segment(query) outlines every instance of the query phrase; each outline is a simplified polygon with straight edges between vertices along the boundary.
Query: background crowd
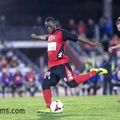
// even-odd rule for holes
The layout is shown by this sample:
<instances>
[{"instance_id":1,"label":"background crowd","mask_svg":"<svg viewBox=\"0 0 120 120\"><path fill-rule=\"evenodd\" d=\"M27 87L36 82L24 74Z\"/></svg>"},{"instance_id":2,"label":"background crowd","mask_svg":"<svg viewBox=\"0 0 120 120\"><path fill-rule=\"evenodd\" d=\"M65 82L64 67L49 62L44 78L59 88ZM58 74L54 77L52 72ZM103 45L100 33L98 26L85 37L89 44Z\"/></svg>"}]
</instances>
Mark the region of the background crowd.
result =
<instances>
[{"instance_id":1,"label":"background crowd","mask_svg":"<svg viewBox=\"0 0 120 120\"><path fill-rule=\"evenodd\" d=\"M120 86L120 78L117 77L117 72L119 69L120 64L120 60L118 56L115 54L119 54L119 50L115 50L111 55L108 51L108 47L116 45L120 43L120 39L118 35L113 32L113 25L112 23L108 21L107 17L101 17L98 23L95 23L93 19L89 18L86 24L83 20L79 20L79 22L75 22L74 18L70 18L68 21L67 27L66 29L74 34L87 38L91 41L97 41L101 42L102 46L101 48L93 48L90 46L84 44L78 43L69 42L70 47L78 54L78 58L82 56L82 67L81 65L79 69L76 69L76 67L73 62L72 64L72 68L74 73L74 75L76 75L89 72L91 67L100 67L105 68L108 70L108 74L94 77L88 80L84 83L79 86L79 87L72 89L68 88L61 80L59 84L57 85L60 87L53 87L52 91L54 95L88 95L112 95L119 94ZM45 65L43 70L38 72L39 71L34 70L33 66L29 64L24 62L18 54L16 54L15 49L10 47L7 47L5 43L4 42L5 37L7 37L7 29L6 18L4 15L0 16L0 32L1 44L2 46L0 50L0 93L1 97L13 96L12 97L18 96L22 97L23 96L34 96L41 95L41 85L43 80L44 72L47 70ZM36 25L35 29L30 31L37 33L35 34L42 34L46 33L43 20L41 16L36 17ZM56 20L57 26L59 28L64 29L63 26L59 20ZM100 58L97 62L95 58L99 57ZM28 33L27 29L24 30Z\"/></svg>"},{"instance_id":2,"label":"background crowd","mask_svg":"<svg viewBox=\"0 0 120 120\"><path fill-rule=\"evenodd\" d=\"M98 48L94 48L85 44L80 43L68 42L67 49L69 50L68 55L70 58L70 63L72 67L75 76L81 74L89 72L90 68L95 67L102 67L108 69L108 74L94 77L88 80L84 83L73 89L71 89L65 85L61 80L57 87L53 87L52 90L53 95L64 95L66 96L71 95L75 95L79 96L84 95L113 95L120 94L120 77L116 75L120 65L120 58L118 57L120 54L119 49L115 50L111 53L108 52L108 48L115 45L120 44L120 33L117 31L115 23L119 15L119 11L120 7L120 1L114 0L95 0L97 1L89 0L62 0L58 1L54 0L37 0L32 1L28 0L23 1L21 0L11 0L13 1L5 0L1 0L0 5L0 97L19 97L34 96L38 96L42 95L41 88L42 83L44 74L47 69L47 53L45 52L47 48L42 48L38 47L34 48L28 48L28 46L25 48L15 48L12 46L10 46L11 42L18 41L22 42L27 41L33 41L30 34L34 33L38 35L46 34L46 30L44 26L44 21L46 17L51 16L56 19L57 28L66 29L74 34L76 34L91 41L98 41L103 45ZM71 58L73 60L71 63Z\"/></svg>"}]
</instances>

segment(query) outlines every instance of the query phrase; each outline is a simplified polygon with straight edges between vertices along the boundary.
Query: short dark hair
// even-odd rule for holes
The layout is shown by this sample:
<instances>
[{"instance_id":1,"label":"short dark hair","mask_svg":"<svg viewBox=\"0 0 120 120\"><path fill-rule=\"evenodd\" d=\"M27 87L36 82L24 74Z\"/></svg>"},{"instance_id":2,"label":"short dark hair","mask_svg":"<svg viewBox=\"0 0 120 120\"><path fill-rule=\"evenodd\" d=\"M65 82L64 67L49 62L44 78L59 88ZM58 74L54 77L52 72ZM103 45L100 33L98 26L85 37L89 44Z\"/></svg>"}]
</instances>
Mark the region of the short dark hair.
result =
<instances>
[{"instance_id":1,"label":"short dark hair","mask_svg":"<svg viewBox=\"0 0 120 120\"><path fill-rule=\"evenodd\" d=\"M116 25L120 23L120 18L119 16L116 22Z\"/></svg>"},{"instance_id":2,"label":"short dark hair","mask_svg":"<svg viewBox=\"0 0 120 120\"><path fill-rule=\"evenodd\" d=\"M52 17L47 17L45 20L45 22L50 22L50 21L54 23L55 25L55 19Z\"/></svg>"}]
</instances>

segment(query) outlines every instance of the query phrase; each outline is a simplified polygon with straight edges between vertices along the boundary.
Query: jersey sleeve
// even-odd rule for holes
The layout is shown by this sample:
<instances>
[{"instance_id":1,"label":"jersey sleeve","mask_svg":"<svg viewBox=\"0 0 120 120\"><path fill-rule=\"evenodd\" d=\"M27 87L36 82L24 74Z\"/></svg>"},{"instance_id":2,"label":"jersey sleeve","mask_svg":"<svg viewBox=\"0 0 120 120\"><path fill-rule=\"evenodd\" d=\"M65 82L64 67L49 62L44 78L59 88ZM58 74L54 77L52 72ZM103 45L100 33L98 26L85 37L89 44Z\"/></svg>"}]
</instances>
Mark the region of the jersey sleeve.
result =
<instances>
[{"instance_id":1,"label":"jersey sleeve","mask_svg":"<svg viewBox=\"0 0 120 120\"><path fill-rule=\"evenodd\" d=\"M76 42L78 38L78 36L69 32L70 31L65 30L61 30L62 32L62 36L65 41L68 40Z\"/></svg>"}]
</instances>

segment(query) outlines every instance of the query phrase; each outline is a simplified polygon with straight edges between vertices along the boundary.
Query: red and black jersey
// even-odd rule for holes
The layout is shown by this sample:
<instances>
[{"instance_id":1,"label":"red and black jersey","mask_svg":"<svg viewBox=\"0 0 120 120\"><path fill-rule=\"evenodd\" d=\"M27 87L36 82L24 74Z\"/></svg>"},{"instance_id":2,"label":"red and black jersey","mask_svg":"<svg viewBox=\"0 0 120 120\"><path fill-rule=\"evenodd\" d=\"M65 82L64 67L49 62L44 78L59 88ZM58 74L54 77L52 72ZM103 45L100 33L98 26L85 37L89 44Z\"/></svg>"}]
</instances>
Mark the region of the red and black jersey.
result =
<instances>
[{"instance_id":1,"label":"red and black jersey","mask_svg":"<svg viewBox=\"0 0 120 120\"><path fill-rule=\"evenodd\" d=\"M13 82L16 83L22 83L23 81L22 75L20 73L16 73L13 77Z\"/></svg>"},{"instance_id":2,"label":"red and black jersey","mask_svg":"<svg viewBox=\"0 0 120 120\"><path fill-rule=\"evenodd\" d=\"M26 73L26 81L30 83L34 82L35 80L35 73L33 72L30 72Z\"/></svg>"},{"instance_id":3,"label":"red and black jersey","mask_svg":"<svg viewBox=\"0 0 120 120\"><path fill-rule=\"evenodd\" d=\"M76 42L78 37L75 35L65 30L55 29L57 30L53 33L48 35L47 39L48 41L48 68L50 69L52 67L57 66L61 64L67 63L68 62L68 58L65 54L64 56L64 52L66 48L66 41L69 40Z\"/></svg>"}]
</instances>

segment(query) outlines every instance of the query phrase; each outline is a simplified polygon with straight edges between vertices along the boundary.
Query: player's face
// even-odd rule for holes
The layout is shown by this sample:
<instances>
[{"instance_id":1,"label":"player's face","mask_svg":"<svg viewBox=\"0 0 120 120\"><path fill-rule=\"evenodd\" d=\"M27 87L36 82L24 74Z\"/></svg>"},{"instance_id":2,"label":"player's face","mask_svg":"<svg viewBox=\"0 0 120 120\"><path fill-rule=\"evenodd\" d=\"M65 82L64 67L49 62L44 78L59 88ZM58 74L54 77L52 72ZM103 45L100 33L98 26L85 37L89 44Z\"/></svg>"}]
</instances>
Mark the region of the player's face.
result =
<instances>
[{"instance_id":1,"label":"player's face","mask_svg":"<svg viewBox=\"0 0 120 120\"><path fill-rule=\"evenodd\" d=\"M120 30L120 21L117 25L117 28L119 32Z\"/></svg>"},{"instance_id":2,"label":"player's face","mask_svg":"<svg viewBox=\"0 0 120 120\"><path fill-rule=\"evenodd\" d=\"M45 22L45 26L48 32L49 33L53 33L55 31L56 27L56 25L51 21L47 22Z\"/></svg>"}]
</instances>

